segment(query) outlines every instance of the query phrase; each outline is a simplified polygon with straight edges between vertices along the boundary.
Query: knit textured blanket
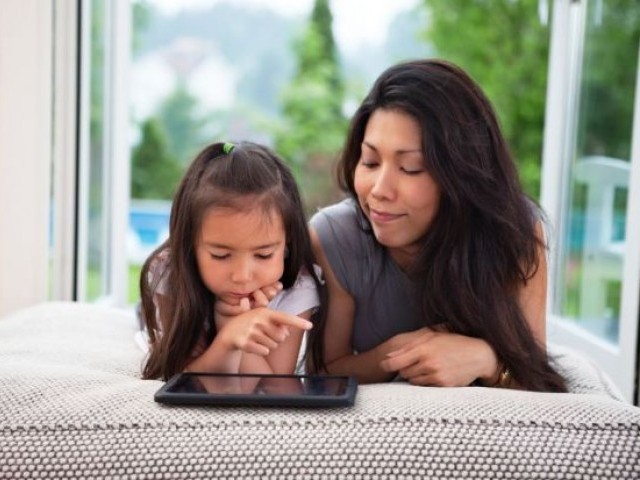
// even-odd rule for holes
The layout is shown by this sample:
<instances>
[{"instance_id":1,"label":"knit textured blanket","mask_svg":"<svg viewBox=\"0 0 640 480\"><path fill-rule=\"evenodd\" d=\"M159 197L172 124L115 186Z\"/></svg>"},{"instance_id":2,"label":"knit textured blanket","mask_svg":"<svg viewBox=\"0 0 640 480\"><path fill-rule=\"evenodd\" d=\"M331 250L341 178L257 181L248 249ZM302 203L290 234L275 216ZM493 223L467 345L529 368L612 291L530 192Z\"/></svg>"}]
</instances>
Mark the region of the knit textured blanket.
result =
<instances>
[{"instance_id":1,"label":"knit textured blanket","mask_svg":"<svg viewBox=\"0 0 640 480\"><path fill-rule=\"evenodd\" d=\"M198 478L337 478L636 479L640 478L640 409L625 403L607 377L595 366L569 349L550 348L555 364L568 381L571 394L538 393L477 387L448 389L411 386L401 382L360 386L354 408L294 409L231 407L179 407L154 403L153 394L163 383L139 379L143 355L133 340L137 325L131 313L92 305L69 303L46 303L0 319L0 479L49 478L187 479Z\"/></svg>"}]
</instances>

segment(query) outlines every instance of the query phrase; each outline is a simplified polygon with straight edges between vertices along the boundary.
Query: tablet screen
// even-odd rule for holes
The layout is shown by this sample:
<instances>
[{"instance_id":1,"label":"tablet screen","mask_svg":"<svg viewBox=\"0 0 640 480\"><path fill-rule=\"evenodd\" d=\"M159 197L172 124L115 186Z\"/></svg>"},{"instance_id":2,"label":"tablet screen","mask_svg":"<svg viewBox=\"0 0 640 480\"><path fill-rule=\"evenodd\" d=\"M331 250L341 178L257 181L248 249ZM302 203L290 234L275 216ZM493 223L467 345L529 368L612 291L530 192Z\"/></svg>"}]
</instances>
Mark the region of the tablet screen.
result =
<instances>
[{"instance_id":1,"label":"tablet screen","mask_svg":"<svg viewBox=\"0 0 640 480\"><path fill-rule=\"evenodd\" d=\"M208 405L308 406L348 406L353 405L357 388L357 383L354 377L339 376L289 375L227 374L191 373L177 374L157 391L154 398L157 402L175 404Z\"/></svg>"},{"instance_id":2,"label":"tablet screen","mask_svg":"<svg viewBox=\"0 0 640 480\"><path fill-rule=\"evenodd\" d=\"M301 396L306 395L337 396L345 395L348 377L293 376L276 376L246 375L238 376L232 375L226 376L198 374L183 375L174 385L166 391L180 393L206 393L218 395L239 395L243 394Z\"/></svg>"}]
</instances>

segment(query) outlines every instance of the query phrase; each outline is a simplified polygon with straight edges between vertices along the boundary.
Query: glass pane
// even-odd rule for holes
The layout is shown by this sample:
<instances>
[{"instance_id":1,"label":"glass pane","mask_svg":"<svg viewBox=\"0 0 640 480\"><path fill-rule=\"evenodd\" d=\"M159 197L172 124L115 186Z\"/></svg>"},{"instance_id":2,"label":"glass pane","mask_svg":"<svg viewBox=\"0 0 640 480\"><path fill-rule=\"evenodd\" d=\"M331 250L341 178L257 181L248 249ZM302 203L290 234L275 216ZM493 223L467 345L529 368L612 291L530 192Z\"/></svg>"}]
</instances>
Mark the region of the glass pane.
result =
<instances>
[{"instance_id":1,"label":"glass pane","mask_svg":"<svg viewBox=\"0 0 640 480\"><path fill-rule=\"evenodd\" d=\"M587 3L587 18L581 79L575 154L573 159L565 219L565 228L554 309L559 314L574 321L583 328L603 339L616 344L618 340L625 230L634 98L640 29L640 4L623 0L602 0Z\"/></svg>"},{"instance_id":2,"label":"glass pane","mask_svg":"<svg viewBox=\"0 0 640 480\"><path fill-rule=\"evenodd\" d=\"M108 294L108 217L108 185L107 164L105 160L105 147L104 143L105 131L106 100L105 75L106 70L105 41L105 24L107 17L105 0L92 0L90 5L91 13L90 57L89 112L89 167L88 212L88 236L87 266L85 290L85 300L91 301Z\"/></svg>"}]
</instances>

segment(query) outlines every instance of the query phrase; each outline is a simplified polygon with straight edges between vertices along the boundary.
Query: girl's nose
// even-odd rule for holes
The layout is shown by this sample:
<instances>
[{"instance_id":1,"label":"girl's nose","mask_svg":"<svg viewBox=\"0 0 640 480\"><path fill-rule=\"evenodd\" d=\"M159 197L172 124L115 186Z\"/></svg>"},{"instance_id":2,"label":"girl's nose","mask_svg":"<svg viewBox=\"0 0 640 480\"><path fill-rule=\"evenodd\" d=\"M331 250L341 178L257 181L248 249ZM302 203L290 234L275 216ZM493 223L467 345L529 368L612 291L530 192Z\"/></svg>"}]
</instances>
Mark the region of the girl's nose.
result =
<instances>
[{"instance_id":1,"label":"girl's nose","mask_svg":"<svg viewBox=\"0 0 640 480\"><path fill-rule=\"evenodd\" d=\"M252 271L251 262L244 260L240 260L234 263L233 268L231 275L232 281L236 283L245 283L250 281L252 276Z\"/></svg>"}]
</instances>

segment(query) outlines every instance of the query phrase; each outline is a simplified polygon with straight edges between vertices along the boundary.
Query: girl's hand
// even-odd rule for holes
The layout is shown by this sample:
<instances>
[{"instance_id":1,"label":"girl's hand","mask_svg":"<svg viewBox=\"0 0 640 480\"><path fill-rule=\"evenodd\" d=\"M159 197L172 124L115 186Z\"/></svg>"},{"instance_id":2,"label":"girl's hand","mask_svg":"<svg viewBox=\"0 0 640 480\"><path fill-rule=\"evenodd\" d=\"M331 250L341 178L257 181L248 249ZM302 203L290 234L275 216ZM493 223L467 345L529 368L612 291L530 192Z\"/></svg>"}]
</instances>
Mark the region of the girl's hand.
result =
<instances>
[{"instance_id":1,"label":"girl's hand","mask_svg":"<svg viewBox=\"0 0 640 480\"><path fill-rule=\"evenodd\" d=\"M492 378L500 365L492 348L484 340L451 333L435 331L425 331L421 328L421 334L410 341L403 347L388 354L386 359L381 362L382 369L389 372L396 372L412 384L417 385L445 386L449 387L458 386L467 386L478 378Z\"/></svg>"},{"instance_id":2,"label":"girl's hand","mask_svg":"<svg viewBox=\"0 0 640 480\"><path fill-rule=\"evenodd\" d=\"M216 299L214 316L217 330L221 330L228 321L233 317L237 316L254 308L261 307L266 307L273 298L281 291L283 287L282 283L278 281L263 287L253 292L247 297L242 298L235 304L220 299Z\"/></svg>"},{"instance_id":3,"label":"girl's hand","mask_svg":"<svg viewBox=\"0 0 640 480\"><path fill-rule=\"evenodd\" d=\"M217 338L230 350L237 350L262 356L266 356L289 337L291 328L296 328L304 330L308 330L312 327L312 323L300 317L283 312L276 311L263 307L257 307L229 319L218 332Z\"/></svg>"}]
</instances>

